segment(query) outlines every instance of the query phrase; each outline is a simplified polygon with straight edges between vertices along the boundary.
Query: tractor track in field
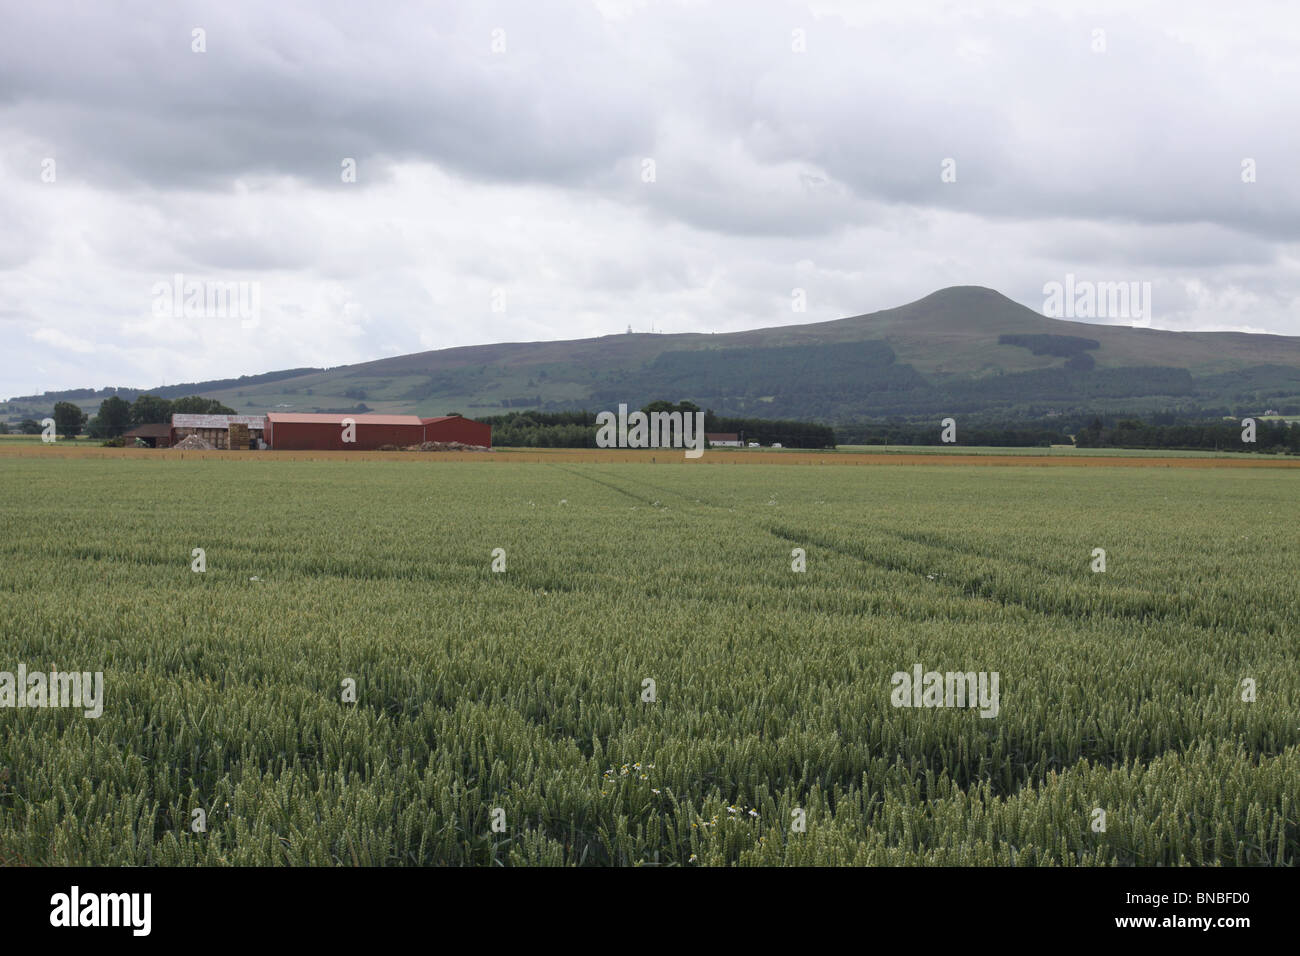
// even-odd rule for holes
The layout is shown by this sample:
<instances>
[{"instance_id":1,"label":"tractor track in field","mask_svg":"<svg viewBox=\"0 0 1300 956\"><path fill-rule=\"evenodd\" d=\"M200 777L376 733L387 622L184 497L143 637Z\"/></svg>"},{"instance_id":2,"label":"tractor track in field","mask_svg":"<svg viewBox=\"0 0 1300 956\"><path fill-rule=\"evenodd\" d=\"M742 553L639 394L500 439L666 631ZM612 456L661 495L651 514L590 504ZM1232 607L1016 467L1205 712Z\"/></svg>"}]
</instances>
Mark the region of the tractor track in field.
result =
<instances>
[{"instance_id":1,"label":"tractor track in field","mask_svg":"<svg viewBox=\"0 0 1300 956\"><path fill-rule=\"evenodd\" d=\"M882 570L907 574L956 591L966 598L987 600L1005 607L1017 607L1029 613L1053 620L1110 620L1142 624L1163 623L1202 628L1208 631L1249 635L1251 630L1230 623L1198 621L1191 618L1187 611L1196 609L1181 606L1168 610L1151 607L1138 608L1085 606L1081 607L1064 607L1044 601L1030 601L1000 586L997 582L978 577L955 580L929 578L925 569L917 567L915 562L872 554L864 547L849 547L813 533L773 525L766 528L772 535L796 546L822 548ZM933 549L933 545L912 541ZM949 553L962 553L953 548ZM892 532L883 532L902 538Z\"/></svg>"}]
</instances>

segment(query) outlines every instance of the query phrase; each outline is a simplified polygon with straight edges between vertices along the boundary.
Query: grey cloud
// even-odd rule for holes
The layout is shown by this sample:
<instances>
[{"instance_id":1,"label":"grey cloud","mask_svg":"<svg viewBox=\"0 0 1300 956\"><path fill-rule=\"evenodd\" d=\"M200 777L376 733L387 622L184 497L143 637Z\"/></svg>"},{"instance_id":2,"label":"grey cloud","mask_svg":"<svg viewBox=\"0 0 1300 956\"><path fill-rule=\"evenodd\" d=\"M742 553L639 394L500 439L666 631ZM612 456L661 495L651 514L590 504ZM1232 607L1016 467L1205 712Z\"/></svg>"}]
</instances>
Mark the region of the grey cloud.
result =
<instances>
[{"instance_id":1,"label":"grey cloud","mask_svg":"<svg viewBox=\"0 0 1300 956\"><path fill-rule=\"evenodd\" d=\"M479 177L574 184L617 159L631 146L649 144L650 118L635 84L601 38L599 17L578 7L554 10L470 8L448 21L426 4L385 5L383 17L358 4L188 5L167 9L160 21L153 5L77 6L50 2L13 13L0 40L1 122L18 126L52 144L88 177L111 186L222 188L238 175L289 175L320 183L338 183L341 158L420 157ZM206 29L206 53L190 50L193 26ZM494 29L505 30L506 54L490 52ZM362 172L359 183L383 171L378 165Z\"/></svg>"}]
</instances>

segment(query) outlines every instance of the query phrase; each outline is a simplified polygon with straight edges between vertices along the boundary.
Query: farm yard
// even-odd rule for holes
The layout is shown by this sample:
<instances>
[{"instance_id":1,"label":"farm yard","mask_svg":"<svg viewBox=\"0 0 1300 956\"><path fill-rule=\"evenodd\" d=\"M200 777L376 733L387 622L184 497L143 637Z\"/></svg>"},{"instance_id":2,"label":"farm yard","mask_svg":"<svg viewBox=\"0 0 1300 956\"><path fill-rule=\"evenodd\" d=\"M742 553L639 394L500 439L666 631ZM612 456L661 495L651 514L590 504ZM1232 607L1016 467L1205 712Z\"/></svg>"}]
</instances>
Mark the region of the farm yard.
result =
<instances>
[{"instance_id":1,"label":"farm yard","mask_svg":"<svg viewBox=\"0 0 1300 956\"><path fill-rule=\"evenodd\" d=\"M0 863L36 865L412 865L1155 864L1294 865L1300 857L1300 688L1295 469L1203 459L1098 458L1078 463L903 458L825 468L774 462L785 454L712 453L684 468L679 454L441 456L197 453L27 447L0 460L0 669L103 671L104 714L95 720L74 709L0 708ZM924 670L998 673L1001 698L996 717L969 709L894 707L891 674ZM806 554L806 572L792 571L793 550ZM1106 571L1092 571L1096 548L1105 549Z\"/></svg>"}]
</instances>

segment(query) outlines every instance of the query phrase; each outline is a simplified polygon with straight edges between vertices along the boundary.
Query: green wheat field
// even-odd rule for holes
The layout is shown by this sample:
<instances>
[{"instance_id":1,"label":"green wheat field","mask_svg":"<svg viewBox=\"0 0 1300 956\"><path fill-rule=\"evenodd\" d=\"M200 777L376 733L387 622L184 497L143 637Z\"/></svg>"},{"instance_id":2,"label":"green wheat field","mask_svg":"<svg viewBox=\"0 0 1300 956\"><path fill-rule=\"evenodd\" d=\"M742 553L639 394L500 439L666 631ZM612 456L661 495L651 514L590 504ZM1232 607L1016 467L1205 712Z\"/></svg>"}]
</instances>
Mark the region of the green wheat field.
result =
<instances>
[{"instance_id":1,"label":"green wheat field","mask_svg":"<svg viewBox=\"0 0 1300 956\"><path fill-rule=\"evenodd\" d=\"M104 715L88 720L79 709L0 708L0 863L12 865L1295 865L1300 856L1300 612L1296 474L1272 469L933 466L847 467L372 461L52 459L0 458L0 670L103 671ZM960 708L895 708L891 674L923 669L1000 674L998 716ZM193 548L205 549L206 572L192 571ZM1106 572L1092 571L1093 549L1106 550ZM794 548L806 551L807 571L792 571ZM504 549L505 572L492 571L494 549Z\"/></svg>"}]
</instances>

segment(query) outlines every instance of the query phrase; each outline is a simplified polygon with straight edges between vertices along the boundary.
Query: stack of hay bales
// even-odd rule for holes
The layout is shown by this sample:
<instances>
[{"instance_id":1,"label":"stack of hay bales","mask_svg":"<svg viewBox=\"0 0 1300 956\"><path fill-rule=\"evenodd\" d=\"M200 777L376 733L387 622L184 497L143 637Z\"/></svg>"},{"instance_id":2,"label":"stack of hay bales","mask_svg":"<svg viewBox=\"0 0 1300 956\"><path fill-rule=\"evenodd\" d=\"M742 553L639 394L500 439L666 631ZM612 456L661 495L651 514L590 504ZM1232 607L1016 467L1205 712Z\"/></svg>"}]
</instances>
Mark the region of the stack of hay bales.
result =
<instances>
[{"instance_id":1,"label":"stack of hay bales","mask_svg":"<svg viewBox=\"0 0 1300 956\"><path fill-rule=\"evenodd\" d=\"M247 424L231 422L228 427L228 441L230 450L249 450L250 444L249 428Z\"/></svg>"}]
</instances>

